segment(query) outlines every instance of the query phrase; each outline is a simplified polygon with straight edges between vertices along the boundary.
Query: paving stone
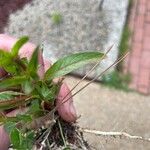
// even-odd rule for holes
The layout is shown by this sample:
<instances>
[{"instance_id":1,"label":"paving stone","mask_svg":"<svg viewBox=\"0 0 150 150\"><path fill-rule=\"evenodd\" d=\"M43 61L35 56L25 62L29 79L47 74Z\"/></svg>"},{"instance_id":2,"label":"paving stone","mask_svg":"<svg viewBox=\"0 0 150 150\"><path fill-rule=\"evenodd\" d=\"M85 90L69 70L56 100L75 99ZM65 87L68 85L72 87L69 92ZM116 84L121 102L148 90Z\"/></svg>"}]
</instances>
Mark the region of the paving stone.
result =
<instances>
[{"instance_id":1,"label":"paving stone","mask_svg":"<svg viewBox=\"0 0 150 150\"><path fill-rule=\"evenodd\" d=\"M144 86L148 88L149 88L150 82L150 69L142 68L140 68L139 77L138 81L136 82L138 82L138 86Z\"/></svg>"},{"instance_id":2,"label":"paving stone","mask_svg":"<svg viewBox=\"0 0 150 150\"><path fill-rule=\"evenodd\" d=\"M29 35L32 41L37 44L44 42L47 48L46 51L46 56L52 59L53 56L56 61L56 59L68 54L73 53L84 51L92 51L90 50L104 51L113 44L115 44L106 61L105 60L97 70L96 74L100 72L103 69L107 68L113 61L117 59L118 55L118 47L122 31L125 21L127 10L128 4L128 0L114 0L116 1L108 0L104 0L103 10L99 12L98 8L99 0L75 0L77 1L67 0L64 1L58 0L53 1L49 0L33 0L32 2L26 5L23 9L16 12L11 15L9 19L8 25L5 29L5 32L16 36ZM52 21L51 16L56 11L61 13L62 17L62 23L58 25L54 25ZM87 71L90 67L85 67L85 68L75 72L77 74L83 76ZM91 75L92 78L95 74Z\"/></svg>"},{"instance_id":3,"label":"paving stone","mask_svg":"<svg viewBox=\"0 0 150 150\"><path fill-rule=\"evenodd\" d=\"M81 116L78 121L81 128L82 127L103 131L123 131L135 135L147 137L150 137L150 96L146 96L139 94L135 92L125 92L116 90L102 86L98 83L93 83L76 96L74 98L75 105L77 109L78 115L82 115ZM139 140L133 140L121 138L108 138L100 137L89 134L88 140L91 145L97 150L150 150L150 143ZM74 78L70 77L66 79L70 88L74 86L79 80ZM81 88L88 81L84 81L79 87ZM90 92L90 97L89 95Z\"/></svg>"}]
</instances>

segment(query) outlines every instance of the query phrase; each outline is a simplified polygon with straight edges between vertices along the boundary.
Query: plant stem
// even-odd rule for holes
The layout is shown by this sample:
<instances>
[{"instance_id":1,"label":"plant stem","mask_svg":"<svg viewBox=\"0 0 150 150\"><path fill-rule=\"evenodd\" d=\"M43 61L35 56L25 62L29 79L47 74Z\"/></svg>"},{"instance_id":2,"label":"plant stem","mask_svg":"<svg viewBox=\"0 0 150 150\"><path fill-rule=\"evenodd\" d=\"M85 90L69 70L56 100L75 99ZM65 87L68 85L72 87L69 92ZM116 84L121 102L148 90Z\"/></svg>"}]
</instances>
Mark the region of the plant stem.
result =
<instances>
[{"instance_id":1,"label":"plant stem","mask_svg":"<svg viewBox=\"0 0 150 150\"><path fill-rule=\"evenodd\" d=\"M98 136L112 137L127 138L132 139L145 141L150 142L150 138L148 138L140 136L134 135L130 135L129 133L123 132L111 132L113 131L107 132L94 130L82 128L80 128L79 131L87 133L94 134Z\"/></svg>"},{"instance_id":2,"label":"plant stem","mask_svg":"<svg viewBox=\"0 0 150 150\"><path fill-rule=\"evenodd\" d=\"M60 131L61 136L65 147L67 147L67 146L63 133L61 124L59 120L58 119L58 124Z\"/></svg>"},{"instance_id":3,"label":"plant stem","mask_svg":"<svg viewBox=\"0 0 150 150\"><path fill-rule=\"evenodd\" d=\"M46 140L47 140L50 133L50 131L49 131L44 138L44 139L41 144L40 150L42 150L45 145Z\"/></svg>"}]
</instances>

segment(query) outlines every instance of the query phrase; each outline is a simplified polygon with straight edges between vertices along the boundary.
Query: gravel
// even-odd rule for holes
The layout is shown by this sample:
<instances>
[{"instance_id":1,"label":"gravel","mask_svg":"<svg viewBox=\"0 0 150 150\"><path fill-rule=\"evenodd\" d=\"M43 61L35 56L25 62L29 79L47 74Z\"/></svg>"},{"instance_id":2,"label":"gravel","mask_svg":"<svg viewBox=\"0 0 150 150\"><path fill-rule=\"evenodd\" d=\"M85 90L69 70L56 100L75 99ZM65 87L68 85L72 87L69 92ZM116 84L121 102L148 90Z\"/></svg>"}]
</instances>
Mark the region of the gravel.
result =
<instances>
[{"instance_id":1,"label":"gravel","mask_svg":"<svg viewBox=\"0 0 150 150\"><path fill-rule=\"evenodd\" d=\"M52 0L34 0L29 3L21 10L19 10L14 13L10 15L8 26L5 28L5 32L13 35L19 37L23 35L29 35L32 41L37 44L44 42L45 49L45 56L54 61L59 58L65 55L78 52L95 50L98 51L103 51L111 45L115 43L115 45L113 49L108 56L108 57L97 70L96 73L107 67L117 58L118 54L118 46L120 39L122 29L125 21L127 10L128 0L117 0L113 1L111 0L105 0L102 11L101 12L98 8L100 0L74 0L76 1L68 0L63 1L59 0L50 1ZM51 17L54 12L60 13L62 17L62 22L59 24L55 24ZM74 72L79 75L83 75L89 69L89 65L80 70ZM96 74L93 74L89 77L92 77Z\"/></svg>"}]
</instances>

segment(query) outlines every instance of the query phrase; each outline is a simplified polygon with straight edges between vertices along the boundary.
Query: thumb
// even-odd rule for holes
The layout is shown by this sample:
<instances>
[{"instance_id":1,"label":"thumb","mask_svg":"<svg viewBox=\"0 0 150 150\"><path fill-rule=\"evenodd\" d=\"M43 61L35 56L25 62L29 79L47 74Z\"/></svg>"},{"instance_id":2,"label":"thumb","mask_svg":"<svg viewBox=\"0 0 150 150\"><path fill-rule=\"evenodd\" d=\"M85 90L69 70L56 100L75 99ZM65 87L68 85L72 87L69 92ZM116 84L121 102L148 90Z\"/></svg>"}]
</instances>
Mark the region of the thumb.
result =
<instances>
[{"instance_id":1,"label":"thumb","mask_svg":"<svg viewBox=\"0 0 150 150\"><path fill-rule=\"evenodd\" d=\"M77 117L76 111L74 106L73 103L73 99L71 98L69 97L72 97L71 93L69 94L68 94L70 91L68 87L65 83L63 83L60 89L60 91L58 95L58 97L56 103L57 106L61 105L62 106L58 107L58 112L63 119L69 122L73 122L76 121ZM62 104L65 100L69 99L67 98L70 98L70 99L63 104ZM66 97L65 99L63 98ZM69 96L66 96L67 95Z\"/></svg>"},{"instance_id":2,"label":"thumb","mask_svg":"<svg viewBox=\"0 0 150 150\"><path fill-rule=\"evenodd\" d=\"M8 135L4 129L4 127L2 126L0 126L0 150L8 150L10 144L9 140L9 136Z\"/></svg>"},{"instance_id":3,"label":"thumb","mask_svg":"<svg viewBox=\"0 0 150 150\"><path fill-rule=\"evenodd\" d=\"M72 97L71 93L69 94L67 94L71 91L70 90L66 84L64 83L63 83L60 89L60 91L57 98L56 102L56 106L62 105L58 108L58 112L59 114L65 121L72 122L76 121L77 117L76 111L74 106L73 103L73 99L71 98L70 97ZM49 61L45 59L44 60L44 64L45 72L51 65L50 61ZM68 99L69 98L70 98L70 99L63 104L61 103L64 101ZM68 95L67 97L65 96ZM63 98L66 97L65 99Z\"/></svg>"}]
</instances>

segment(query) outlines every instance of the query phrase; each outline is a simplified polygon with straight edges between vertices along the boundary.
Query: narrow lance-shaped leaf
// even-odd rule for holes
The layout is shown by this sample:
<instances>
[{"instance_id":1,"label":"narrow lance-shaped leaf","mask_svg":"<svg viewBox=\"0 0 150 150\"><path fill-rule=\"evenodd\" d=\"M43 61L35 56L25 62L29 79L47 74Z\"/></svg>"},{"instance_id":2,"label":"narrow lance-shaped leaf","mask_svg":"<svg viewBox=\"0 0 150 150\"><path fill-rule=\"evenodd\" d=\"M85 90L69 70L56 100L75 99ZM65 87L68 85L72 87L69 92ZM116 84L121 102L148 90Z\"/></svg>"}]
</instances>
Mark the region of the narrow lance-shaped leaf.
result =
<instances>
[{"instance_id":1,"label":"narrow lance-shaped leaf","mask_svg":"<svg viewBox=\"0 0 150 150\"><path fill-rule=\"evenodd\" d=\"M11 131L10 136L10 140L13 145L13 148L17 149L20 148L20 147L22 143L22 139L23 141L21 133L17 128L15 128Z\"/></svg>"},{"instance_id":2,"label":"narrow lance-shaped leaf","mask_svg":"<svg viewBox=\"0 0 150 150\"><path fill-rule=\"evenodd\" d=\"M20 97L16 97L15 99L6 100L4 101L0 101L0 110L4 110L12 108L15 108L21 105L31 101L33 100L33 98L28 96L18 96Z\"/></svg>"},{"instance_id":3,"label":"narrow lance-shaped leaf","mask_svg":"<svg viewBox=\"0 0 150 150\"><path fill-rule=\"evenodd\" d=\"M17 56L20 49L27 41L28 43L29 38L26 36L22 37L15 43L15 44L11 50L11 53L13 57L16 57Z\"/></svg>"},{"instance_id":4,"label":"narrow lance-shaped leaf","mask_svg":"<svg viewBox=\"0 0 150 150\"><path fill-rule=\"evenodd\" d=\"M4 127L6 131L6 132L10 134L12 130L16 127L16 122L10 121L13 120L14 117L10 117L10 120L9 117L6 117L7 122L5 123Z\"/></svg>"},{"instance_id":5,"label":"narrow lance-shaped leaf","mask_svg":"<svg viewBox=\"0 0 150 150\"><path fill-rule=\"evenodd\" d=\"M12 62L12 57L10 53L4 50L0 49L0 67L4 67L9 64L10 64L11 60Z\"/></svg>"},{"instance_id":6,"label":"narrow lance-shaped leaf","mask_svg":"<svg viewBox=\"0 0 150 150\"><path fill-rule=\"evenodd\" d=\"M0 84L0 89L6 88L19 85L27 79L27 77L25 76L14 76L16 77L9 78L1 81Z\"/></svg>"},{"instance_id":7,"label":"narrow lance-shaped leaf","mask_svg":"<svg viewBox=\"0 0 150 150\"><path fill-rule=\"evenodd\" d=\"M16 96L23 95L23 93L11 91L3 91L5 92L0 92L0 101L4 100L8 100L14 98Z\"/></svg>"},{"instance_id":8,"label":"narrow lance-shaped leaf","mask_svg":"<svg viewBox=\"0 0 150 150\"><path fill-rule=\"evenodd\" d=\"M70 55L58 60L58 61L51 66L52 67L48 69L45 75L45 79L46 79L50 80L67 74L74 70L79 68L83 66L92 62L99 61L100 59L104 54L99 52L85 52L83 53L79 53Z\"/></svg>"},{"instance_id":9,"label":"narrow lance-shaped leaf","mask_svg":"<svg viewBox=\"0 0 150 150\"><path fill-rule=\"evenodd\" d=\"M18 64L14 61L12 56L11 53L4 50L0 50L0 67L2 67L8 72L12 74L17 74L17 73L19 69Z\"/></svg>"},{"instance_id":10,"label":"narrow lance-shaped leaf","mask_svg":"<svg viewBox=\"0 0 150 150\"><path fill-rule=\"evenodd\" d=\"M34 86L30 80L26 80L23 84L22 82L22 89L25 94L29 94L33 91L34 87Z\"/></svg>"},{"instance_id":11,"label":"narrow lance-shaped leaf","mask_svg":"<svg viewBox=\"0 0 150 150\"><path fill-rule=\"evenodd\" d=\"M39 45L34 51L28 65L28 72L31 73L29 74L34 76L36 73L37 75L38 63L38 59Z\"/></svg>"}]
</instances>

